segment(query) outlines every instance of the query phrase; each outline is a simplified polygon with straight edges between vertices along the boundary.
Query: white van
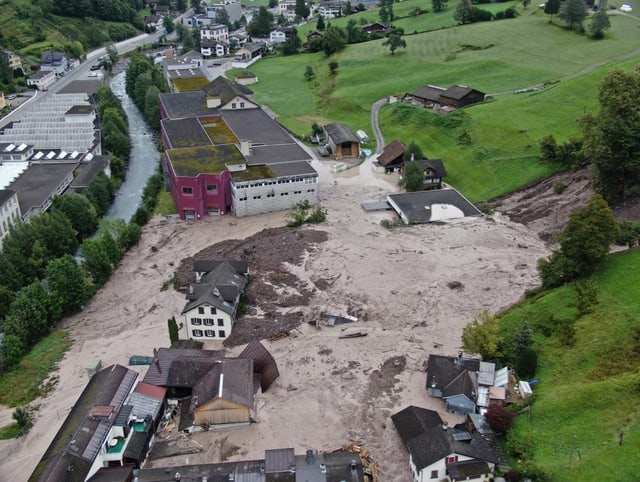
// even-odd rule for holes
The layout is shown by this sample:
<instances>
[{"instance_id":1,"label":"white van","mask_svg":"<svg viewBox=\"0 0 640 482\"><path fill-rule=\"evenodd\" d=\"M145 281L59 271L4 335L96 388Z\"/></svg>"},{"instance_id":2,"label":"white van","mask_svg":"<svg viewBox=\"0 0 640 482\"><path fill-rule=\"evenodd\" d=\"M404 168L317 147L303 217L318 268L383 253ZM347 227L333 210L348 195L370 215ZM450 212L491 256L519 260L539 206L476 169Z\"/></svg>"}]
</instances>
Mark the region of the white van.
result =
<instances>
[{"instance_id":1,"label":"white van","mask_svg":"<svg viewBox=\"0 0 640 482\"><path fill-rule=\"evenodd\" d=\"M356 134L361 144L364 144L369 142L370 140L368 136L365 131L361 130L358 130Z\"/></svg>"}]
</instances>

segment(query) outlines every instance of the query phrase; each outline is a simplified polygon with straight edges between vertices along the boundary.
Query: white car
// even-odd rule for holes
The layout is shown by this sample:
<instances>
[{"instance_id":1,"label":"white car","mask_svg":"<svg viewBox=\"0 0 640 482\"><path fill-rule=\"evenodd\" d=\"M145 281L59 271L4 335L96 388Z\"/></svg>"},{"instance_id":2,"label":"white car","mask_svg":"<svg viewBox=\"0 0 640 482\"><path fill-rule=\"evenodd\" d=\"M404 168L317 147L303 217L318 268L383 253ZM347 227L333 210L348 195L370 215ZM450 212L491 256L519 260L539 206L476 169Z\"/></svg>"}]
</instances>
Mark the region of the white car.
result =
<instances>
[{"instance_id":1,"label":"white car","mask_svg":"<svg viewBox=\"0 0 640 482\"><path fill-rule=\"evenodd\" d=\"M626 12L630 12L632 11L632 7L631 6L627 4L623 4L619 9L621 11Z\"/></svg>"},{"instance_id":2,"label":"white car","mask_svg":"<svg viewBox=\"0 0 640 482\"><path fill-rule=\"evenodd\" d=\"M88 77L98 77L98 73L96 72L89 72L88 75Z\"/></svg>"}]
</instances>

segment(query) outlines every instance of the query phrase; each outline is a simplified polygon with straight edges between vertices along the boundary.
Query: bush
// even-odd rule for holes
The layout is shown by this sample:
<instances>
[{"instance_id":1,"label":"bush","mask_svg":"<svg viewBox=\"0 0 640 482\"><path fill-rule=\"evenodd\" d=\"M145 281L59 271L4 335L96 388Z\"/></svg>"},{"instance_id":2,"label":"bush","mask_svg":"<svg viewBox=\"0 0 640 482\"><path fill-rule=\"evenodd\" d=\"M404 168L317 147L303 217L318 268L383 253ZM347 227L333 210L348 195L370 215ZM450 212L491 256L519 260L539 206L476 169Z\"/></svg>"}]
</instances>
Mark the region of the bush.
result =
<instances>
[{"instance_id":1,"label":"bush","mask_svg":"<svg viewBox=\"0 0 640 482\"><path fill-rule=\"evenodd\" d=\"M514 367L516 371L521 378L533 378L536 372L538 359L537 354L533 349L528 348L521 351L517 354Z\"/></svg>"},{"instance_id":2,"label":"bush","mask_svg":"<svg viewBox=\"0 0 640 482\"><path fill-rule=\"evenodd\" d=\"M495 433L502 434L506 433L513 424L515 416L514 412L507 410L501 405L492 405L486 410L485 417L490 427Z\"/></svg>"},{"instance_id":3,"label":"bush","mask_svg":"<svg viewBox=\"0 0 640 482\"><path fill-rule=\"evenodd\" d=\"M553 188L555 194L559 195L561 194L567 189L568 185L561 181L557 181L559 182L554 183Z\"/></svg>"}]
</instances>

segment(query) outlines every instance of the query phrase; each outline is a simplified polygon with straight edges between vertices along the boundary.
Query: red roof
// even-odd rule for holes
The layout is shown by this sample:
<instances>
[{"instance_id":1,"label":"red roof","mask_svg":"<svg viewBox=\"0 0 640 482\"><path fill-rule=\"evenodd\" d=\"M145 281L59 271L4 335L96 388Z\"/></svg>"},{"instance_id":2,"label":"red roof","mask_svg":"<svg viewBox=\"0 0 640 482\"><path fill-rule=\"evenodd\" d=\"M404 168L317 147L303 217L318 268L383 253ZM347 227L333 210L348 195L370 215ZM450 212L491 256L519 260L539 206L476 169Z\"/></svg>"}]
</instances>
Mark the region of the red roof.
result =
<instances>
[{"instance_id":1,"label":"red roof","mask_svg":"<svg viewBox=\"0 0 640 482\"><path fill-rule=\"evenodd\" d=\"M164 399L166 392L166 388L152 385L144 382L139 382L134 391L143 395L160 400Z\"/></svg>"}]
</instances>

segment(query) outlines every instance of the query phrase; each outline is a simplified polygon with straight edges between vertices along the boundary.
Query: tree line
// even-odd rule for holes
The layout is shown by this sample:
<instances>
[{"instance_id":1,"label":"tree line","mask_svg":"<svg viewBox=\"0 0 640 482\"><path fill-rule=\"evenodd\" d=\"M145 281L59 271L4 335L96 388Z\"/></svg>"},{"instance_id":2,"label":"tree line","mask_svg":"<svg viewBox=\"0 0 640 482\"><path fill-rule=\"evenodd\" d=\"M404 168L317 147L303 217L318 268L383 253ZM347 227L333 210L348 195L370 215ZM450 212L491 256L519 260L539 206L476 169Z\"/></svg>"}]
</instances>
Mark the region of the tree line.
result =
<instances>
[{"instance_id":1,"label":"tree line","mask_svg":"<svg viewBox=\"0 0 640 482\"><path fill-rule=\"evenodd\" d=\"M114 197L115 188L123 179L130 149L126 117L119 101L107 87L103 85L97 94L98 109L102 122L103 144L106 153L113 154L112 179L100 171L81 194L71 193L55 197L49 211L32 216L26 223L16 223L10 226L9 233L3 240L0 256L0 331L3 335L0 351L0 372L5 372L17 364L28 350L49 333L60 318L77 312L109 278L125 252L140 240L142 226L147 222L155 204L157 196L163 185L163 177L159 172L152 176L144 190L142 202L129 224L122 220L103 218ZM120 145L124 137L128 141Z\"/></svg>"}]
</instances>

